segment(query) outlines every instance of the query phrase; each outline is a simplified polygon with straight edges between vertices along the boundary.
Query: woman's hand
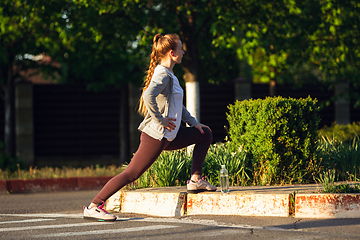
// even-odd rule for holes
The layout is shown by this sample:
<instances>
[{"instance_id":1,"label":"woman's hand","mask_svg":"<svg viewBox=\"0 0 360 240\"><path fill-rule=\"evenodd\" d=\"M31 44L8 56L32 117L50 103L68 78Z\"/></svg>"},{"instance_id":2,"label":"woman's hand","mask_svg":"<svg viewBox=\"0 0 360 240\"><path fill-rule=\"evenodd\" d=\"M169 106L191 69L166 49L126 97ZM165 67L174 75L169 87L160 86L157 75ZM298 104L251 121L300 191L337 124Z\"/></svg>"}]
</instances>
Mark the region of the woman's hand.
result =
<instances>
[{"instance_id":1,"label":"woman's hand","mask_svg":"<svg viewBox=\"0 0 360 240\"><path fill-rule=\"evenodd\" d=\"M203 128L206 128L210 130L211 133L212 131L209 126L199 123L194 126L194 127L198 129L203 135L204 133Z\"/></svg>"},{"instance_id":2,"label":"woman's hand","mask_svg":"<svg viewBox=\"0 0 360 240\"><path fill-rule=\"evenodd\" d=\"M174 118L166 117L167 121L166 125L165 126L164 125L165 129L169 130L169 132L170 132L176 128L176 126L174 122L175 121L177 120Z\"/></svg>"}]
</instances>

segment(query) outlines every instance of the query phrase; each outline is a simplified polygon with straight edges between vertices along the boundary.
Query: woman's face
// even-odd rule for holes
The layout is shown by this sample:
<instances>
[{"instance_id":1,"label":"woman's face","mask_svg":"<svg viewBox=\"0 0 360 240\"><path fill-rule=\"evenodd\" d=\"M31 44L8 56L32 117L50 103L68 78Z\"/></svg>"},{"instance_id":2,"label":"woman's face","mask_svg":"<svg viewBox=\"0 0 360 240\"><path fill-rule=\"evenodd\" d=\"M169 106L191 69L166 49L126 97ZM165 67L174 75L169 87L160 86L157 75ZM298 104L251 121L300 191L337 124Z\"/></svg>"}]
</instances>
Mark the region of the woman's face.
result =
<instances>
[{"instance_id":1,"label":"woman's face","mask_svg":"<svg viewBox=\"0 0 360 240\"><path fill-rule=\"evenodd\" d=\"M174 61L179 64L181 63L183 56L185 53L183 49L182 43L181 40L178 40L175 51L173 51L173 56L172 56Z\"/></svg>"}]
</instances>

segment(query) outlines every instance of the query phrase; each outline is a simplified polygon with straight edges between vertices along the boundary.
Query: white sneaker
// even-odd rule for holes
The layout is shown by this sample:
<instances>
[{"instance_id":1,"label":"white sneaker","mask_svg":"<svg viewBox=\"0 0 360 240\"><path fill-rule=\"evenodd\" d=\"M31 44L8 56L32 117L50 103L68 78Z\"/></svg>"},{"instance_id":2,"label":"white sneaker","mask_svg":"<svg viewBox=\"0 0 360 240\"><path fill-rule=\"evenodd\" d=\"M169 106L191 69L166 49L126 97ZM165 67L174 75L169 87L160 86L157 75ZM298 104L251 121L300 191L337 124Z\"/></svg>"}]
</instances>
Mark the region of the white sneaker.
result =
<instances>
[{"instance_id":1,"label":"white sneaker","mask_svg":"<svg viewBox=\"0 0 360 240\"><path fill-rule=\"evenodd\" d=\"M103 207L105 203L106 202L102 202L102 203L95 207L89 208L85 206L83 207L84 211L84 219L88 219L104 221L114 221L118 218L116 216L109 213L105 210L104 211Z\"/></svg>"},{"instance_id":2,"label":"white sneaker","mask_svg":"<svg viewBox=\"0 0 360 240\"><path fill-rule=\"evenodd\" d=\"M205 181L205 179L204 177L196 182L195 182L192 180L188 180L187 185L187 192L190 193L197 193L205 191L215 191L217 190L216 186L211 185L209 182Z\"/></svg>"}]
</instances>

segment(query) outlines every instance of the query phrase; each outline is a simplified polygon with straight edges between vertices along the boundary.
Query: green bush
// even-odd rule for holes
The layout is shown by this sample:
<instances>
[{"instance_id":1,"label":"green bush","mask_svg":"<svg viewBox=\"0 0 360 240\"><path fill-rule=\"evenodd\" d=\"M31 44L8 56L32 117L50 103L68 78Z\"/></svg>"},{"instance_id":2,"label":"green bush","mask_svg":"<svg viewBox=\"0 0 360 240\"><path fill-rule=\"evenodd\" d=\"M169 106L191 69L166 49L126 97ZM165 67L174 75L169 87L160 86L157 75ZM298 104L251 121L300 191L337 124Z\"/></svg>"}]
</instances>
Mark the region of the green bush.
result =
<instances>
[{"instance_id":1,"label":"green bush","mask_svg":"<svg viewBox=\"0 0 360 240\"><path fill-rule=\"evenodd\" d=\"M353 122L352 124L342 125L334 123L330 127L326 126L319 130L319 133L320 137L323 136L326 138L331 139L338 141L351 141L356 137L360 137L360 122Z\"/></svg>"},{"instance_id":2,"label":"green bush","mask_svg":"<svg viewBox=\"0 0 360 240\"><path fill-rule=\"evenodd\" d=\"M309 170L315 166L317 158L316 153L316 147L317 131L320 118L318 112L317 100L314 100L309 97L305 99L297 99L277 97L271 98L269 97L265 99L238 101L228 107L227 119L229 123L229 128L228 132L232 145L232 149L241 149L249 153L252 169L252 174L253 184L258 185L293 183L300 183L308 180L311 178Z\"/></svg>"}]
</instances>

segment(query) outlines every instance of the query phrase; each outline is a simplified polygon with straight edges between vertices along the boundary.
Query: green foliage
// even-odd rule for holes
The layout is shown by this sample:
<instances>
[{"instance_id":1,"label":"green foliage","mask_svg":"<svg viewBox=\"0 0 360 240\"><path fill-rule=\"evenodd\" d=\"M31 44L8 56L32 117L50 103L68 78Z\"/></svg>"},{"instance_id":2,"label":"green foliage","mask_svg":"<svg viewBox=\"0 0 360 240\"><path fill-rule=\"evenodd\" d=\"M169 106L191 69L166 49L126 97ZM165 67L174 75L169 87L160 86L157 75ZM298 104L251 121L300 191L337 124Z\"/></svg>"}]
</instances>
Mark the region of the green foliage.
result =
<instances>
[{"instance_id":1,"label":"green foliage","mask_svg":"<svg viewBox=\"0 0 360 240\"><path fill-rule=\"evenodd\" d=\"M43 168L31 167L28 169L22 169L18 164L16 171L11 171L8 169L0 169L0 180L17 179L27 179L50 178L57 178L80 177L105 176L114 176L120 173L124 170L124 167L118 167L114 165L100 167L99 165L82 168L77 168L65 167L59 168L45 167Z\"/></svg>"},{"instance_id":2,"label":"green foliage","mask_svg":"<svg viewBox=\"0 0 360 240\"><path fill-rule=\"evenodd\" d=\"M248 157L245 151L237 150L232 151L230 145L230 141L225 143L219 143L211 145L204 163L204 175L209 183L215 185L219 185L219 172L221 168L221 165L225 165L229 173L229 182L230 186L245 186L250 183L251 169L247 165L248 161Z\"/></svg>"},{"instance_id":3,"label":"green foliage","mask_svg":"<svg viewBox=\"0 0 360 240\"><path fill-rule=\"evenodd\" d=\"M334 123L330 127L326 126L319 130L320 137L322 136L327 139L332 139L336 141L342 141L340 142L347 141L352 141L356 136L360 138L360 122L356 123L356 122L351 123L353 124L342 125Z\"/></svg>"},{"instance_id":4,"label":"green foliage","mask_svg":"<svg viewBox=\"0 0 360 240\"><path fill-rule=\"evenodd\" d=\"M307 99L286 99L281 97L252 100L238 101L228 107L227 119L229 123L229 134L233 148L237 149L241 148L251 156L251 165L253 169L253 174L252 178L255 184L259 185L288 183L298 183L303 181L303 179L309 179L309 168L313 167L317 160L316 151L316 145L317 129L320 119L318 113L319 109L316 104L316 100L312 100L309 96Z\"/></svg>"},{"instance_id":5,"label":"green foliage","mask_svg":"<svg viewBox=\"0 0 360 240\"><path fill-rule=\"evenodd\" d=\"M179 150L177 151L166 151L162 152L158 159L154 163L136 182L132 184L131 188L161 187L174 186L178 186L186 184L186 180L190 178L191 160L187 154L186 150Z\"/></svg>"},{"instance_id":6,"label":"green foliage","mask_svg":"<svg viewBox=\"0 0 360 240\"><path fill-rule=\"evenodd\" d=\"M343 183L339 184L335 184L335 180L336 172L335 170L330 170L319 175L318 182L322 184L323 189L322 193L360 193L360 184L357 183L353 184L347 184Z\"/></svg>"},{"instance_id":7,"label":"green foliage","mask_svg":"<svg viewBox=\"0 0 360 240\"><path fill-rule=\"evenodd\" d=\"M136 83L141 82L144 74L145 59L141 54L141 48L137 48L139 44L139 33L146 27L146 8L140 3L133 1L91 1L83 0L81 1L69 1L67 11L64 16L68 22L66 33L70 36L71 40L70 46L59 58L63 65L63 81L73 83L84 83L90 88L96 90L100 90L106 87L119 87L125 83L132 82Z\"/></svg>"},{"instance_id":8,"label":"green foliage","mask_svg":"<svg viewBox=\"0 0 360 240\"><path fill-rule=\"evenodd\" d=\"M317 182L321 183L324 191L327 192L331 189L335 188L334 187L334 185L336 174L336 173L334 169L324 172L320 173L319 174L317 179L316 177Z\"/></svg>"},{"instance_id":9,"label":"green foliage","mask_svg":"<svg viewBox=\"0 0 360 240\"><path fill-rule=\"evenodd\" d=\"M350 84L350 93L344 96L348 99L355 100L355 105L360 106L360 85L358 80L360 76L360 56L359 52L360 20L359 10L360 6L359 1L334 1L330 0L318 1L280 1L272 0L256 1L249 0L245 1L235 1L230 4L218 6L219 17L213 25L213 33L217 37L212 41L220 47L234 48L239 58L247 62L253 68L254 82L268 82L272 80L279 82L289 82L301 84L307 81L317 81L325 83L332 89L335 85L337 80L347 80Z\"/></svg>"},{"instance_id":10,"label":"green foliage","mask_svg":"<svg viewBox=\"0 0 360 240\"><path fill-rule=\"evenodd\" d=\"M185 185L187 180L190 179L191 163L192 163L191 156L184 150L179 150L175 151L164 151L156 161L130 188L158 187L169 186L181 186ZM219 186L219 172L221 165L225 164L229 173L229 180L230 186L248 185L250 183L249 170L246 166L246 153L244 152L231 151L229 142L225 143L219 143L211 145L203 166L203 174L205 177L211 184Z\"/></svg>"},{"instance_id":11,"label":"green foliage","mask_svg":"<svg viewBox=\"0 0 360 240\"><path fill-rule=\"evenodd\" d=\"M344 142L329 138L322 137L318 141L318 150L317 148L319 158L321 159L323 163L324 169L332 169L335 171L336 175L339 180L356 180L356 176L359 176L360 172L360 138L356 137L351 141L344 141Z\"/></svg>"},{"instance_id":12,"label":"green foliage","mask_svg":"<svg viewBox=\"0 0 360 240\"><path fill-rule=\"evenodd\" d=\"M187 175L186 162L188 159L186 151L182 150L183 151L171 151L161 154L154 164L150 167L149 172L155 185L160 187L173 186L180 185L185 183L185 179L180 177L184 177Z\"/></svg>"}]
</instances>

